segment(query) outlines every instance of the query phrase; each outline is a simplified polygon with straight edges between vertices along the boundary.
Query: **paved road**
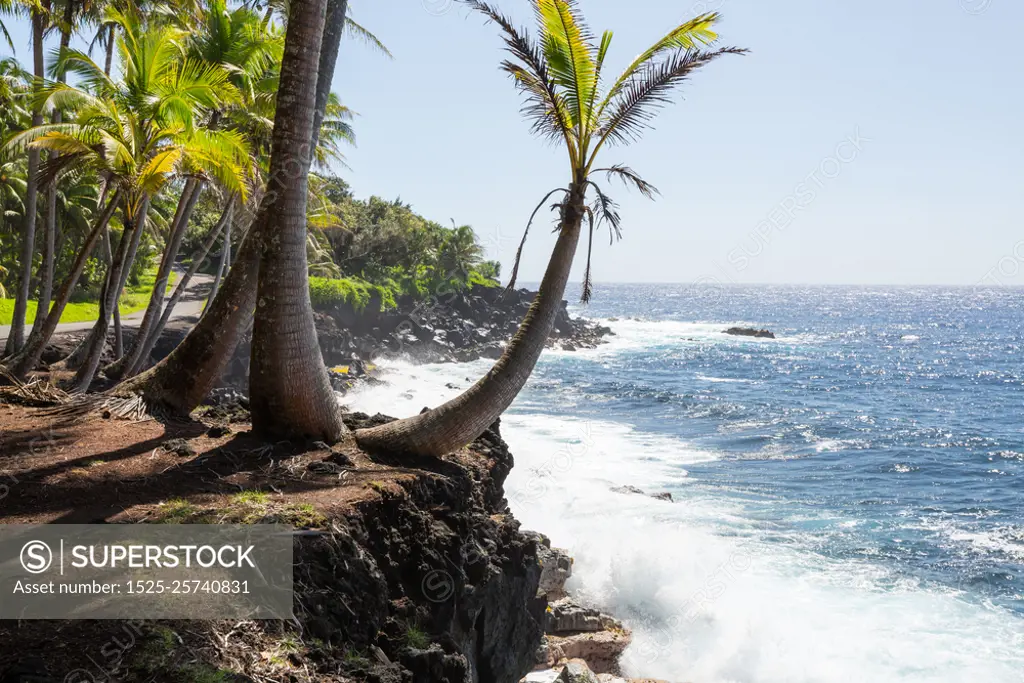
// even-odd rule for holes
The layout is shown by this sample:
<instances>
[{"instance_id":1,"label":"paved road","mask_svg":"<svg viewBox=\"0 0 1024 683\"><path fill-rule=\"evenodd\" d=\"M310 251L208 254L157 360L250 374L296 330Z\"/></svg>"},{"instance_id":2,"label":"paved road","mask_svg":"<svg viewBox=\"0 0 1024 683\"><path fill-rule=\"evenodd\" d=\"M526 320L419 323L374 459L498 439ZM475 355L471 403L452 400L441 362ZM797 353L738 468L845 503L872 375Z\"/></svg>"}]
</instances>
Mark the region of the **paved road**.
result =
<instances>
[{"instance_id":1,"label":"paved road","mask_svg":"<svg viewBox=\"0 0 1024 683\"><path fill-rule=\"evenodd\" d=\"M190 281L189 286L176 306L171 316L170 321L186 318L198 318L202 312L205 300L212 286L215 277L197 273ZM94 326L95 321L64 323L58 325L56 334L90 330ZM144 316L145 310L121 316L122 326L128 328L137 328ZM0 351L2 351L2 344L8 337L12 326L6 325L0 325ZM30 323L26 327L26 337L32 327ZM184 274L182 271L177 271L179 281Z\"/></svg>"}]
</instances>

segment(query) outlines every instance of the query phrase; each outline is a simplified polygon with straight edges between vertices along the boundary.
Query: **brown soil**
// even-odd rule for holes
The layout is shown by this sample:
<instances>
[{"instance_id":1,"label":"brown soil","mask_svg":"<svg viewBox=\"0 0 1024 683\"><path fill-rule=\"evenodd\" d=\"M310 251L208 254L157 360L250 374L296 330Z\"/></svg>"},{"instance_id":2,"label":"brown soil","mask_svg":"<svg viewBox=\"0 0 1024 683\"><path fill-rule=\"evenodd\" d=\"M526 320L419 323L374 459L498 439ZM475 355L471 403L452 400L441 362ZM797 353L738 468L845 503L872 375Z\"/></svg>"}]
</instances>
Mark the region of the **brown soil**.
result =
<instances>
[{"instance_id":1,"label":"brown soil","mask_svg":"<svg viewBox=\"0 0 1024 683\"><path fill-rule=\"evenodd\" d=\"M252 436L248 426L213 420L170 423L119 421L96 416L83 420L70 420L43 409L0 403L0 494L0 524L142 522L161 516L161 505L181 498L200 508L225 508L233 495L245 491L263 491L274 500L295 504L311 504L329 518L344 513L344 508L378 493L381 486L393 478L412 476L409 470L392 467L372 459L352 444L328 448L323 444L266 443ZM217 429L229 432L220 437Z\"/></svg>"}]
</instances>

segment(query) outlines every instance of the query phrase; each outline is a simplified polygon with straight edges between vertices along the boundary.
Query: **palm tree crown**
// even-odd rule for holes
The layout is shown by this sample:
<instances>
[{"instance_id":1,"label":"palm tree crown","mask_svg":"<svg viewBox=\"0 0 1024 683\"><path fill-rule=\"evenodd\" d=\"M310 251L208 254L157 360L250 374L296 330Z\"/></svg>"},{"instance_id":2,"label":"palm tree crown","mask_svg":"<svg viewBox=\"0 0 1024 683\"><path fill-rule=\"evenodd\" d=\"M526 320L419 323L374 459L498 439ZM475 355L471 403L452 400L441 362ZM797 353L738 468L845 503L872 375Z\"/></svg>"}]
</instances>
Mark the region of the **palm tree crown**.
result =
<instances>
[{"instance_id":1,"label":"palm tree crown","mask_svg":"<svg viewBox=\"0 0 1024 683\"><path fill-rule=\"evenodd\" d=\"M558 192L570 197L574 186L584 197L588 188L595 190L595 202L584 209L592 232L601 222L608 225L612 238L619 237L621 220L615 202L590 177L601 171L636 188L651 199L658 190L628 167L617 164L595 169L599 154L605 146L637 141L649 127L658 109L670 101L672 92L694 72L724 54L743 54L745 50L730 47L709 49L718 36L712 29L720 15L706 12L677 26L641 54L606 88L604 69L613 34L606 30L597 41L584 21L576 0L531 0L538 28L538 38L515 26L511 20L488 3L477 0L461 0L499 26L510 57L500 67L511 76L526 99L522 111L531 124L535 135L566 146L572 173L571 188L558 188L547 195L531 216L530 223L547 200ZM582 299L590 300L590 258L589 253ZM519 246L509 286L514 286L523 245Z\"/></svg>"}]
</instances>

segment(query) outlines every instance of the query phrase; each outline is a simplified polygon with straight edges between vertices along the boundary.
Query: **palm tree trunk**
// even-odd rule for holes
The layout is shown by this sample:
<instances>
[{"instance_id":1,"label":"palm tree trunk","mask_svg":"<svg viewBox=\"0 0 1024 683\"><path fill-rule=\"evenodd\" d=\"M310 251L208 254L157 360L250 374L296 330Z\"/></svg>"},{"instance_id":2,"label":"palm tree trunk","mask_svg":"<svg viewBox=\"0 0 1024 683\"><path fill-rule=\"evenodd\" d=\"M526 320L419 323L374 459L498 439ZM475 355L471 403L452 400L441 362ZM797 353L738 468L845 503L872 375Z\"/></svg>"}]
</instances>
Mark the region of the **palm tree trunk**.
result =
<instances>
[{"instance_id":1,"label":"palm tree trunk","mask_svg":"<svg viewBox=\"0 0 1024 683\"><path fill-rule=\"evenodd\" d=\"M112 379L119 379L123 376L132 376L137 373L137 367L143 359L143 351L152 328L159 318L163 308L169 278L196 203L203 190L205 181L189 178L179 200L177 211L157 274L151 297L131 350L127 355L104 370L104 374Z\"/></svg>"},{"instance_id":2,"label":"palm tree trunk","mask_svg":"<svg viewBox=\"0 0 1024 683\"><path fill-rule=\"evenodd\" d=\"M436 408L413 417L355 432L355 438L363 448L399 454L440 457L470 443L491 426L513 401L525 385L548 340L561 306L579 240L584 212L585 186L574 186L565 206L558 238L537 296L514 337L502 356L484 378L458 397Z\"/></svg>"},{"instance_id":3,"label":"palm tree trunk","mask_svg":"<svg viewBox=\"0 0 1024 683\"><path fill-rule=\"evenodd\" d=\"M125 223L131 225L131 229L126 228L111 266L108 270L108 275L100 301L99 317L94 328L94 335L85 360L74 378L73 387L74 392L86 393L91 385L99 365L105 345L112 311L118 304L123 284L127 278L127 272L131 267L133 258L148 216L149 202L148 196L142 200L141 205L134 219Z\"/></svg>"},{"instance_id":4,"label":"palm tree trunk","mask_svg":"<svg viewBox=\"0 0 1024 683\"><path fill-rule=\"evenodd\" d=\"M53 335L91 254L100 238L104 234L120 200L120 190L107 203L106 208L98 218L78 253L69 273L58 291L52 308L37 330L34 330L23 350L9 363L9 370L15 377L22 379L38 364L43 351ZM99 206L103 205L102 197Z\"/></svg>"},{"instance_id":5,"label":"palm tree trunk","mask_svg":"<svg viewBox=\"0 0 1024 683\"><path fill-rule=\"evenodd\" d=\"M143 365L147 360L169 321L173 311L201 264L206 258L225 226L229 227L234 205L234 197L232 197L224 211L220 220L210 232L205 241L193 256L192 262L188 270L179 282L167 304L159 321L148 334L140 356L139 366ZM138 373L141 369L137 366L129 377Z\"/></svg>"},{"instance_id":6,"label":"palm tree trunk","mask_svg":"<svg viewBox=\"0 0 1024 683\"><path fill-rule=\"evenodd\" d=\"M49 313L52 297L56 258L57 208L57 179L55 176L48 184L46 194L46 207L44 231L44 246L39 285L40 290L35 321L32 329L34 333L41 328ZM66 51L70 42L75 6L74 0L66 0L60 43L60 55ZM56 109L52 116L52 122L59 125L62 121L62 112ZM47 157L52 161L59 155L55 152L50 152ZM66 75L62 74L58 78L61 83L66 82Z\"/></svg>"},{"instance_id":7,"label":"palm tree trunk","mask_svg":"<svg viewBox=\"0 0 1024 683\"><path fill-rule=\"evenodd\" d=\"M4 356L12 355L20 350L24 344L26 312L31 290L32 269L34 258L37 213L38 173L40 162L40 150L29 148L28 155L27 181L25 200L25 213L22 237L22 245L20 262L21 270L18 288L16 296L11 329L5 348ZM35 80L33 90L37 92L45 75L44 52L44 21L42 13L33 10L31 19L34 71ZM35 104L32 116L32 127L43 125L42 110Z\"/></svg>"},{"instance_id":8,"label":"palm tree trunk","mask_svg":"<svg viewBox=\"0 0 1024 683\"><path fill-rule=\"evenodd\" d=\"M260 265L260 246L256 236L267 216L260 210L236 252L234 264L223 280L217 296L211 300L203 317L184 340L168 357L146 372L124 382L115 389L114 394L122 396L139 395L149 402L181 415L188 415L204 400L219 379L230 362L239 340L249 327L257 301L257 282ZM316 121L322 122L329 97L345 20L346 0L330 0L319 63L316 90ZM316 148L316 136L310 148ZM317 125L314 132L318 135L320 129Z\"/></svg>"},{"instance_id":9,"label":"palm tree trunk","mask_svg":"<svg viewBox=\"0 0 1024 683\"><path fill-rule=\"evenodd\" d=\"M120 276L113 307L115 323L114 352L115 361L120 360L124 355L123 327L120 323L120 299L126 286L130 273L135 261L142 236L144 232L150 204L148 197L143 201L139 213L142 218L139 229L132 231L132 240L127 257L124 261Z\"/></svg>"},{"instance_id":10,"label":"palm tree trunk","mask_svg":"<svg viewBox=\"0 0 1024 683\"><path fill-rule=\"evenodd\" d=\"M347 433L320 350L310 301L306 245L307 228L308 175L313 153L309 145L313 139L317 91L304 76L317 70L326 14L327 0L308 0L291 6L277 102L270 175L273 180L261 210L270 216L259 233L263 246L258 285L258 302L254 323L250 372L250 408L254 432L267 437L309 437L335 442Z\"/></svg>"},{"instance_id":11,"label":"palm tree trunk","mask_svg":"<svg viewBox=\"0 0 1024 683\"><path fill-rule=\"evenodd\" d=\"M104 71L105 75L110 76L111 74L114 52L115 42L115 29L112 24L109 28L106 49Z\"/></svg>"},{"instance_id":12,"label":"palm tree trunk","mask_svg":"<svg viewBox=\"0 0 1024 683\"><path fill-rule=\"evenodd\" d=\"M203 313L205 314L210 302L215 298L219 290L221 282L226 275L230 267L233 214L234 203L232 202L229 206L227 214L227 219L220 260L216 276Z\"/></svg>"}]
</instances>

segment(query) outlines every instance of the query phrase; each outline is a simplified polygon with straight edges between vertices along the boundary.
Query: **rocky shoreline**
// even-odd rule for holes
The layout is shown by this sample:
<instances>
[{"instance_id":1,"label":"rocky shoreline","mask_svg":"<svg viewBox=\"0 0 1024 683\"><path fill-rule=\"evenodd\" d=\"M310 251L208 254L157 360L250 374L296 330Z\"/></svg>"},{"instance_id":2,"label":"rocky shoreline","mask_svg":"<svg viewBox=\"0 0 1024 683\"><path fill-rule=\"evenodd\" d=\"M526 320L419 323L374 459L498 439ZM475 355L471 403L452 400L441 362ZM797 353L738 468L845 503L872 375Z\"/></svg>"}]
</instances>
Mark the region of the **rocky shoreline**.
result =
<instances>
[{"instance_id":1,"label":"rocky shoreline","mask_svg":"<svg viewBox=\"0 0 1024 683\"><path fill-rule=\"evenodd\" d=\"M369 362L382 358L404 357L419 363L469 362L483 358L498 359L538 293L527 289L510 290L477 285L467 291L434 298L427 301L400 300L396 309L375 313L373 301L360 312L347 303L318 311L317 318L321 345L327 365L337 365L353 359ZM605 341L604 337L615 334L609 328L585 319L572 317L567 310L567 302L563 301L548 343L549 347L570 351L595 347Z\"/></svg>"},{"instance_id":2,"label":"rocky shoreline","mask_svg":"<svg viewBox=\"0 0 1024 683\"><path fill-rule=\"evenodd\" d=\"M380 311L380 302L373 300L359 310L348 302L322 308L315 312L318 337L325 362L331 370L334 388L343 393L368 376L377 361L402 357L416 363L447 363L470 362L483 358L498 360L513 336L537 293L528 289L511 290L477 285L467 291L421 301L405 298L398 301L396 308ZM570 352L597 347L615 334L610 328L584 318L570 316L564 300L548 343L548 347ZM247 383L251 333L243 337L221 382L222 386L244 392ZM44 352L40 370L45 371L71 354L88 332L57 334ZM169 355L187 334L196 319L181 319L168 326L154 348L150 361L154 363ZM112 331L103 358L103 364L114 361ZM127 327L124 333L126 349L133 342L135 331ZM96 387L102 390L106 386L101 380Z\"/></svg>"}]
</instances>

